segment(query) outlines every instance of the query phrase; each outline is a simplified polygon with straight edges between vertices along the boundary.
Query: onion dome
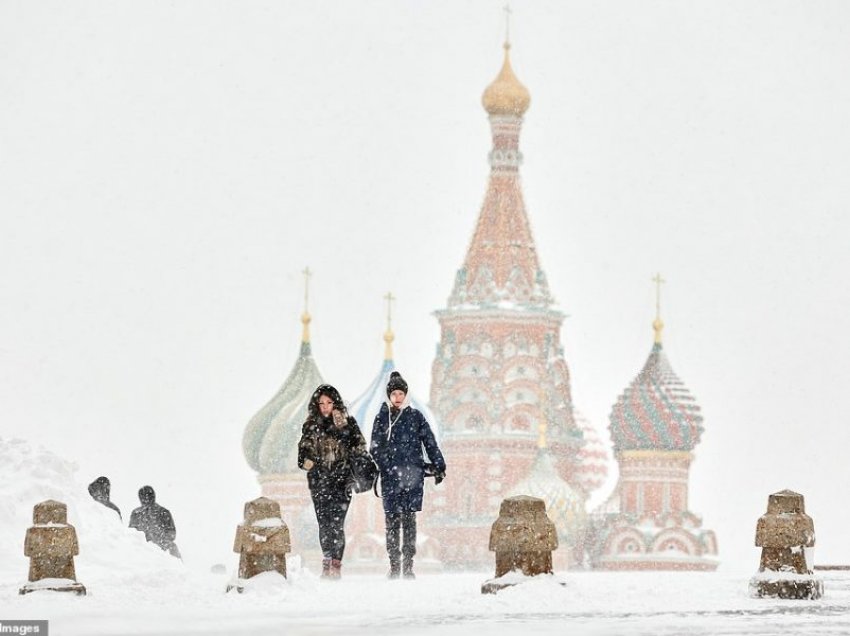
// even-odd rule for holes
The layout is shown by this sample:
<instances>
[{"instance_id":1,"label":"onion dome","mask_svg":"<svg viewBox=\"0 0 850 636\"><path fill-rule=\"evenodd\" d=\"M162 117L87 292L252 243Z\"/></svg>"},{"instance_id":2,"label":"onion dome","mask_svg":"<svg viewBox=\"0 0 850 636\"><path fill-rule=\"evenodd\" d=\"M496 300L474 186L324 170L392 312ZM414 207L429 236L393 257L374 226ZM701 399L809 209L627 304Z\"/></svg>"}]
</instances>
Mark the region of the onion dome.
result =
<instances>
[{"instance_id":1,"label":"onion dome","mask_svg":"<svg viewBox=\"0 0 850 636\"><path fill-rule=\"evenodd\" d=\"M482 97L482 103L486 111L491 115L511 115L521 117L529 107L530 101L530 93L518 80L511 67L509 55L510 45L507 41L504 45L505 52L503 65L498 76L485 90Z\"/></svg>"},{"instance_id":2,"label":"onion dome","mask_svg":"<svg viewBox=\"0 0 850 636\"><path fill-rule=\"evenodd\" d=\"M323 381L312 356L309 335L310 315L305 312L302 317L304 328L300 353L292 370L281 387L270 400L248 423L243 436L243 451L249 465L260 474L283 474L300 472L297 463L297 449L302 427L307 415L307 406L314 391Z\"/></svg>"},{"instance_id":3,"label":"onion dome","mask_svg":"<svg viewBox=\"0 0 850 636\"><path fill-rule=\"evenodd\" d=\"M575 472L577 484L588 494L598 489L607 479L609 457L607 448L598 432L580 412L574 410L574 419L578 428L582 431L584 438L584 445L577 454L577 464Z\"/></svg>"},{"instance_id":4,"label":"onion dome","mask_svg":"<svg viewBox=\"0 0 850 636\"><path fill-rule=\"evenodd\" d=\"M660 336L663 325L659 317L653 324L655 331L655 341L647 361L638 375L617 401L612 410L609 427L615 450L654 450L691 451L699 441L703 429L700 408L685 385L674 372L664 352Z\"/></svg>"},{"instance_id":5,"label":"onion dome","mask_svg":"<svg viewBox=\"0 0 850 636\"><path fill-rule=\"evenodd\" d=\"M586 521L586 515L584 507L584 497L558 474L554 458L545 441L545 423L541 427L537 455L527 476L512 488L508 496L525 495L539 498L545 502L547 514L556 527L559 538L565 546L574 546L581 535Z\"/></svg>"}]
</instances>

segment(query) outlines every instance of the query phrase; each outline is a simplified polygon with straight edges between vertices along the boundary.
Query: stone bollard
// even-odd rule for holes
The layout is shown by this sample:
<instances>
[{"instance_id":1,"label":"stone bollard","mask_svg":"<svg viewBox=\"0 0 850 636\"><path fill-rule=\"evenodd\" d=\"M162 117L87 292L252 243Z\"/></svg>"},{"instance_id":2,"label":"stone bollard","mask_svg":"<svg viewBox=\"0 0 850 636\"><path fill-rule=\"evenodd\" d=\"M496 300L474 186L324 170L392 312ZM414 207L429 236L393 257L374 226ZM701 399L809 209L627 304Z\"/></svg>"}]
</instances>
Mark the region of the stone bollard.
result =
<instances>
[{"instance_id":1,"label":"stone bollard","mask_svg":"<svg viewBox=\"0 0 850 636\"><path fill-rule=\"evenodd\" d=\"M291 549L289 529L281 518L279 502L263 497L245 503L243 524L237 527L233 551L240 554L238 577L241 583L228 585L227 592L235 587L240 594L244 589L244 581L264 572L276 571L286 578L286 555Z\"/></svg>"},{"instance_id":2,"label":"stone bollard","mask_svg":"<svg viewBox=\"0 0 850 636\"><path fill-rule=\"evenodd\" d=\"M504 499L501 504L499 516L492 526L489 543L489 550L496 552L496 569L495 578L485 582L482 586L482 593L495 593L504 588L520 583L523 578L552 573L552 551L559 547L555 526L546 514L545 504L542 499L521 495ZM514 571L518 576L505 576Z\"/></svg>"},{"instance_id":3,"label":"stone bollard","mask_svg":"<svg viewBox=\"0 0 850 636\"><path fill-rule=\"evenodd\" d=\"M67 504L52 500L47 500L35 505L33 509L33 526L27 530L24 547L24 553L30 560L28 582L18 592L23 595L31 592L44 590L70 592L80 595L86 595L86 588L76 581L74 557L80 553L75 528L67 523Z\"/></svg>"},{"instance_id":4,"label":"stone bollard","mask_svg":"<svg viewBox=\"0 0 850 636\"><path fill-rule=\"evenodd\" d=\"M813 575L813 549L815 542L813 521L805 512L803 495L789 490L784 490L769 496L767 513L758 519L755 544L762 549L759 570L750 581L749 587L750 595L757 598L808 599L821 598L823 591L823 582Z\"/></svg>"}]
</instances>

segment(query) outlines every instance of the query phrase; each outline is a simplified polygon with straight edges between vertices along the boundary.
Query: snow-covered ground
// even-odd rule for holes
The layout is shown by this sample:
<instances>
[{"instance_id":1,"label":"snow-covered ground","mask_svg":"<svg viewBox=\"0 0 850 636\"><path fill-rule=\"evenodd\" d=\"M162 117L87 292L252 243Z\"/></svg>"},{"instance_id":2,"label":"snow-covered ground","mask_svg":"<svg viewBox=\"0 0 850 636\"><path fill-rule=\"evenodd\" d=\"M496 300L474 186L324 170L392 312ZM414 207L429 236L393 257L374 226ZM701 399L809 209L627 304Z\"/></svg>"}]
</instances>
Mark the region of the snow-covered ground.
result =
<instances>
[{"instance_id":1,"label":"snow-covered ground","mask_svg":"<svg viewBox=\"0 0 850 636\"><path fill-rule=\"evenodd\" d=\"M91 592L85 598L46 593L16 596L18 581L4 580L0 588L3 618L49 618L53 636L204 634L481 634L533 633L542 634L850 634L850 576L827 575L825 596L817 601L752 600L747 594L747 577L717 574L599 573L571 573L558 577L567 583L564 587L550 580L536 580L494 595L481 595L480 586L486 574L422 575L415 581L387 581L379 577L351 576L336 582L322 582L310 573L298 571L284 584L275 585L266 580L260 588L244 594L224 593L227 576L186 572L165 572L135 577L128 572L109 581L92 577L83 580Z\"/></svg>"},{"instance_id":2,"label":"snow-covered ground","mask_svg":"<svg viewBox=\"0 0 850 636\"><path fill-rule=\"evenodd\" d=\"M289 580L267 573L244 594L224 592L237 567L237 556L232 554L225 573L213 573L209 567L187 566L145 542L141 534L122 526L114 512L92 501L77 479L75 465L44 449L34 449L25 441L0 439L0 620L48 619L52 636L192 635L211 634L230 635L272 633L301 634L454 634L487 633L491 636L510 633L561 634L850 634L850 572L825 572L825 597L816 601L757 600L749 597L747 573L627 573L571 572L536 579L494 595L482 595L479 588L492 572L456 574L421 574L416 581L389 581L378 575L344 576L341 581L325 582L300 565L298 554L288 560ZM23 554L23 536L31 523L32 505L50 496L65 502L79 538L80 554L76 561L77 578L89 589L85 598L48 592L18 596L18 589L26 580L28 563ZM754 551L750 574L756 570L758 554ZM230 544L231 535L221 541Z\"/></svg>"}]
</instances>

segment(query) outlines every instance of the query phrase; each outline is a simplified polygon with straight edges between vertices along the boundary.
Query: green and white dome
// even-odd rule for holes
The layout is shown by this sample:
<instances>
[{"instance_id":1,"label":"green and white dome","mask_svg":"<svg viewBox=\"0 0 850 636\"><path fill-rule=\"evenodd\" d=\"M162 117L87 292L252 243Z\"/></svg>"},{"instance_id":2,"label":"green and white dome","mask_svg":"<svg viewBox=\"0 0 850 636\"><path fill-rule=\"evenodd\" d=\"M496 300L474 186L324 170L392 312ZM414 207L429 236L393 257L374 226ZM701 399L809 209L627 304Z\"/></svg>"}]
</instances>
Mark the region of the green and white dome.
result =
<instances>
[{"instance_id":1,"label":"green and white dome","mask_svg":"<svg viewBox=\"0 0 850 636\"><path fill-rule=\"evenodd\" d=\"M260 475L299 473L297 462L297 448L309 401L316 387L324 382L312 356L308 328L310 317L306 312L301 318L304 325L304 334L299 355L292 370L280 388L264 407L260 409L247 425L243 437L243 451L249 465Z\"/></svg>"}]
</instances>

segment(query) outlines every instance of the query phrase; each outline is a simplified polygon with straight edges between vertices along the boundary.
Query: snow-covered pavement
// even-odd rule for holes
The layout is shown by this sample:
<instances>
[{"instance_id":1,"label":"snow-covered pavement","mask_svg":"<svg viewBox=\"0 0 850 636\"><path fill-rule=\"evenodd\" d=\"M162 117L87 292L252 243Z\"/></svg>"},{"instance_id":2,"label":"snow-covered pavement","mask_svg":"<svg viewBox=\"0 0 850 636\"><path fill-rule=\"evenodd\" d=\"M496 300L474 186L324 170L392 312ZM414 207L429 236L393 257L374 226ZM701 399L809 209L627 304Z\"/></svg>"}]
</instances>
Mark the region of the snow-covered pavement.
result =
<instances>
[{"instance_id":1,"label":"snow-covered pavement","mask_svg":"<svg viewBox=\"0 0 850 636\"><path fill-rule=\"evenodd\" d=\"M267 580L247 594L223 593L228 576L174 571L108 581L86 580L90 594L80 598L49 593L16 596L16 585L6 581L0 587L4 619L49 619L52 636L251 634L488 634L526 633L545 634L850 634L850 573L825 573L825 596L817 601L758 600L747 597L747 575L692 573L569 573L558 576L566 585L542 578L494 595L481 595L480 586L487 574L422 575L415 581L387 581L378 576L348 576L337 582L324 582L305 570L295 570L286 582Z\"/></svg>"}]
</instances>

